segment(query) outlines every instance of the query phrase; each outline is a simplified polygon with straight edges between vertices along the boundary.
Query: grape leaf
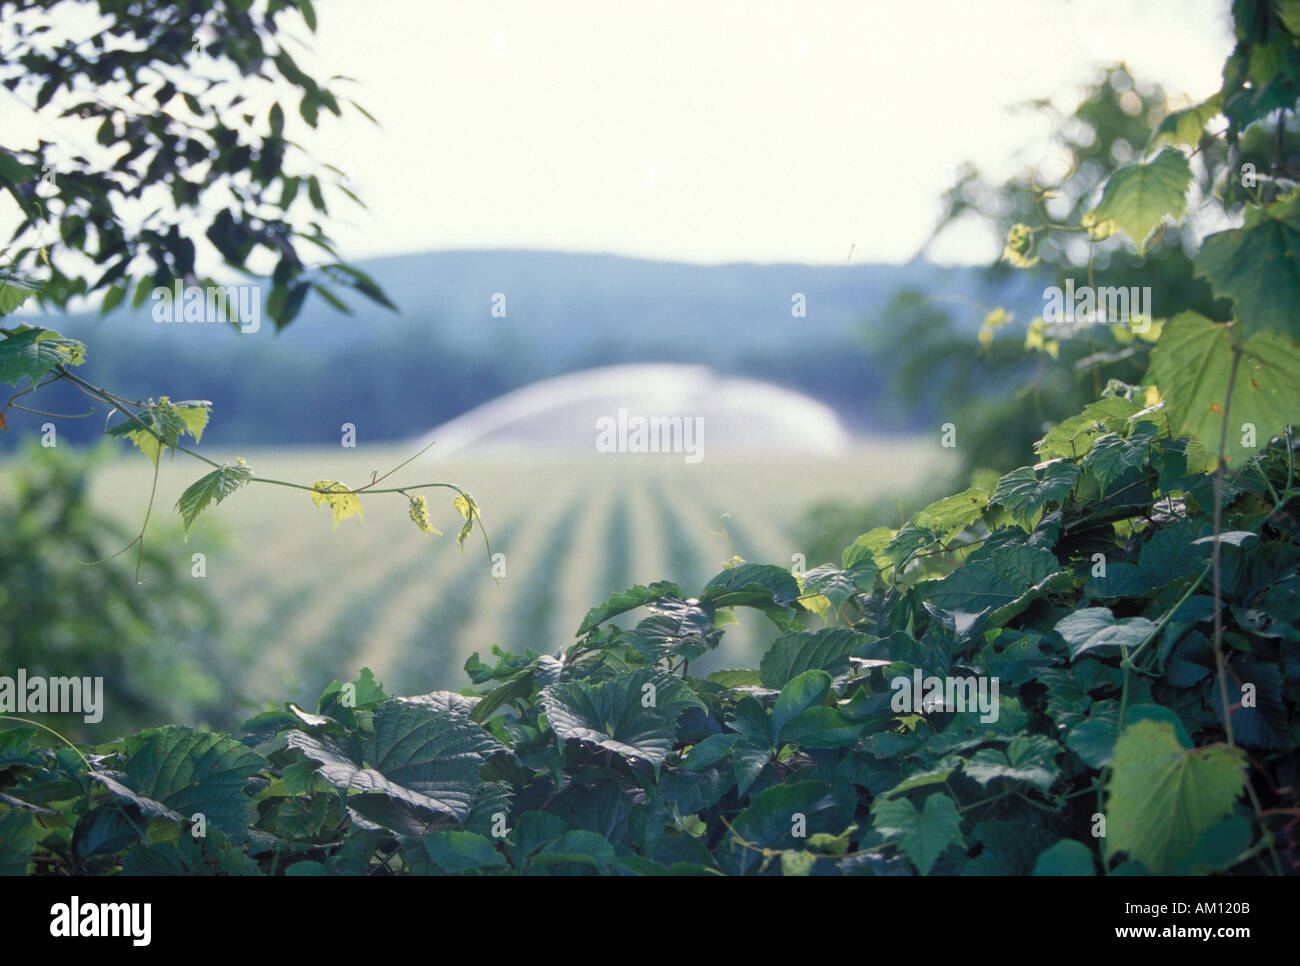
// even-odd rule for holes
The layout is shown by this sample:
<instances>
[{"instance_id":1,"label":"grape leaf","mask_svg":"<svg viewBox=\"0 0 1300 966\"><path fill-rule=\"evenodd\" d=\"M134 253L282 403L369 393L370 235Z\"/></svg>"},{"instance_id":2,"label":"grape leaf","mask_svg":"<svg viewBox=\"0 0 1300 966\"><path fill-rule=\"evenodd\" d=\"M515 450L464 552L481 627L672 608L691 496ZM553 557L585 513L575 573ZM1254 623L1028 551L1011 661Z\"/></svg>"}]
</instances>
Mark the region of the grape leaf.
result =
<instances>
[{"instance_id":1,"label":"grape leaf","mask_svg":"<svg viewBox=\"0 0 1300 966\"><path fill-rule=\"evenodd\" d=\"M1055 462L1040 470L1033 467L1022 467L1003 476L998 483L989 501L1008 510L1014 520L1030 533L1036 527L1049 503L1061 503L1070 492L1079 475L1079 467L1072 463Z\"/></svg>"},{"instance_id":2,"label":"grape leaf","mask_svg":"<svg viewBox=\"0 0 1300 966\"><path fill-rule=\"evenodd\" d=\"M1157 225L1167 216L1180 220L1185 211L1187 190L1192 177L1187 158L1175 148L1165 148L1152 162L1127 165L1115 171L1108 180L1099 204L1083 218L1084 227L1091 228L1095 237L1105 237L1112 227L1124 232L1135 242L1140 252L1144 251L1146 240Z\"/></svg>"},{"instance_id":3,"label":"grape leaf","mask_svg":"<svg viewBox=\"0 0 1300 966\"><path fill-rule=\"evenodd\" d=\"M931 530L945 537L979 519L981 513L989 501L988 491L982 487L976 486L930 504L915 514L913 518L918 526Z\"/></svg>"},{"instance_id":4,"label":"grape leaf","mask_svg":"<svg viewBox=\"0 0 1300 966\"><path fill-rule=\"evenodd\" d=\"M358 496L339 482L318 480L313 485L313 502L318 509L323 501L333 512L335 530L339 523L355 515L362 521L362 508Z\"/></svg>"},{"instance_id":5,"label":"grape leaf","mask_svg":"<svg viewBox=\"0 0 1300 966\"><path fill-rule=\"evenodd\" d=\"M1107 434L1098 438L1080 464L1082 468L1091 471L1098 484L1099 492L1103 497L1109 485L1129 471L1144 465L1158 430L1154 423L1140 422L1128 440L1117 434Z\"/></svg>"},{"instance_id":6,"label":"grape leaf","mask_svg":"<svg viewBox=\"0 0 1300 966\"><path fill-rule=\"evenodd\" d=\"M1155 874L1163 874L1194 847L1201 835L1228 815L1244 786L1245 755L1238 749L1221 744L1192 749L1179 740L1172 723L1143 719L1129 726L1116 742L1107 805L1108 844L1112 850L1124 851Z\"/></svg>"},{"instance_id":7,"label":"grape leaf","mask_svg":"<svg viewBox=\"0 0 1300 966\"><path fill-rule=\"evenodd\" d=\"M960 817L952 799L945 794L938 793L928 796L920 812L908 799L878 799L873 808L873 828L889 840L898 840L899 846L923 876L927 875L943 852L951 846L964 844L960 829Z\"/></svg>"},{"instance_id":8,"label":"grape leaf","mask_svg":"<svg viewBox=\"0 0 1300 966\"><path fill-rule=\"evenodd\" d=\"M541 702L559 743L574 740L591 743L625 757L649 762L657 773L671 750L675 735L675 719L690 702L671 699L675 693L674 679L657 669L642 669L593 685L579 680L552 684L541 691Z\"/></svg>"},{"instance_id":9,"label":"grape leaf","mask_svg":"<svg viewBox=\"0 0 1300 966\"><path fill-rule=\"evenodd\" d=\"M1288 197L1265 208L1250 207L1243 227L1220 232L1207 236L1194 260L1195 272L1209 281L1215 294L1234 300L1235 318L1244 339L1268 330L1300 340L1300 316L1295 309L1300 302L1300 190Z\"/></svg>"},{"instance_id":10,"label":"grape leaf","mask_svg":"<svg viewBox=\"0 0 1300 966\"><path fill-rule=\"evenodd\" d=\"M0 340L0 385L10 384L17 390L23 377L29 378L34 386L52 369L60 365L79 365L85 362L84 345L76 340L64 338L57 333L44 328L23 326L12 335Z\"/></svg>"},{"instance_id":11,"label":"grape leaf","mask_svg":"<svg viewBox=\"0 0 1300 966\"><path fill-rule=\"evenodd\" d=\"M1205 101L1182 110L1171 112L1163 118L1153 135L1150 147L1154 149L1163 143L1184 144L1194 148L1198 146L1207 124L1222 111L1222 92L1218 92Z\"/></svg>"},{"instance_id":12,"label":"grape leaf","mask_svg":"<svg viewBox=\"0 0 1300 966\"><path fill-rule=\"evenodd\" d=\"M210 823L228 832L235 832L247 826L249 800L243 790L246 780L268 765L265 759L234 739L213 733L195 731L177 724L146 731L125 741L125 749L129 755L123 782L133 791L187 818L195 813L203 813Z\"/></svg>"},{"instance_id":13,"label":"grape leaf","mask_svg":"<svg viewBox=\"0 0 1300 966\"><path fill-rule=\"evenodd\" d=\"M1194 465L1189 453L1189 471L1212 470L1216 464L1225 404L1228 408L1229 422L1224 455L1229 467L1239 467L1300 415L1300 344L1281 334L1263 331L1244 342L1231 400L1227 399L1232 353L1230 328L1188 311L1169 320L1152 354L1148 378L1160 388L1174 435L1193 437L1206 451L1200 465Z\"/></svg>"},{"instance_id":14,"label":"grape leaf","mask_svg":"<svg viewBox=\"0 0 1300 966\"><path fill-rule=\"evenodd\" d=\"M1140 407L1121 396L1103 398L1085 407L1082 412L1061 422L1046 434L1044 438L1035 444L1035 449L1044 459L1059 458L1078 458L1089 452L1097 438L1107 433L1123 434L1129 419L1139 412Z\"/></svg>"},{"instance_id":15,"label":"grape leaf","mask_svg":"<svg viewBox=\"0 0 1300 966\"><path fill-rule=\"evenodd\" d=\"M479 773L488 758L503 747L482 728L458 714L435 711L414 703L386 701L374 711L373 732L356 732L342 739L296 731L288 733L287 743L321 765L317 773L338 789L381 794L399 807L389 813L397 825L418 814L400 805L466 818L483 783ZM371 809L371 817L382 813Z\"/></svg>"},{"instance_id":16,"label":"grape leaf","mask_svg":"<svg viewBox=\"0 0 1300 966\"><path fill-rule=\"evenodd\" d=\"M760 660L761 683L767 688L780 689L803 672L814 669L825 670L836 676L849 668L849 658L859 647L875 639L852 629L840 627L811 631L794 631L779 635Z\"/></svg>"},{"instance_id":17,"label":"grape leaf","mask_svg":"<svg viewBox=\"0 0 1300 966\"><path fill-rule=\"evenodd\" d=\"M1091 607L1078 610L1068 615L1056 624L1055 630L1063 637L1070 648L1071 657L1076 659L1087 652L1103 647L1132 648L1142 643L1155 629L1154 623L1144 617L1130 617L1117 620L1108 608Z\"/></svg>"},{"instance_id":18,"label":"grape leaf","mask_svg":"<svg viewBox=\"0 0 1300 966\"><path fill-rule=\"evenodd\" d=\"M164 395L156 401L151 401L149 407L107 430L107 435L126 438L140 449L156 466L164 446L173 449L178 445L181 437L187 434L199 442L209 419L211 402L204 400L188 400L174 403Z\"/></svg>"},{"instance_id":19,"label":"grape leaf","mask_svg":"<svg viewBox=\"0 0 1300 966\"><path fill-rule=\"evenodd\" d=\"M1035 863L1033 871L1033 876L1096 876L1096 868L1091 851L1082 842L1066 839L1062 839L1039 855Z\"/></svg>"},{"instance_id":20,"label":"grape leaf","mask_svg":"<svg viewBox=\"0 0 1300 966\"><path fill-rule=\"evenodd\" d=\"M251 477L251 472L247 466L241 462L240 464L223 466L202 477L185 490L178 501L177 507L181 514L186 538L193 523L202 512L214 503L218 504L228 496L247 483Z\"/></svg>"}]
</instances>

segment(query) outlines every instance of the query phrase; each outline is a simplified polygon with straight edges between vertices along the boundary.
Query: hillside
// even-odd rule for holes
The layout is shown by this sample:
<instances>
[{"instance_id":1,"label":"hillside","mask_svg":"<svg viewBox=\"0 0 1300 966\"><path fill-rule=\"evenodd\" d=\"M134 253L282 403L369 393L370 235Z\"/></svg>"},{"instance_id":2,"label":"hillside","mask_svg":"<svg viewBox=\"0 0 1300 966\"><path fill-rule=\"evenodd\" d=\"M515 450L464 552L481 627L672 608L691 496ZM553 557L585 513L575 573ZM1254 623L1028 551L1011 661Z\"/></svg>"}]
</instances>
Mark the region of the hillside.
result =
<instances>
[{"instance_id":1,"label":"hillside","mask_svg":"<svg viewBox=\"0 0 1300 966\"><path fill-rule=\"evenodd\" d=\"M224 325L154 323L149 301L136 310L123 306L106 317L84 314L50 323L72 336L91 339L94 349L85 369L90 378L131 395L210 399L220 415L211 428L212 442L326 444L337 440L341 423L352 422L368 441L406 439L513 389L550 376L601 365L636 362L692 362L797 389L831 406L853 428L900 430L870 418L870 406L889 361L867 359L857 329L878 316L898 287L913 286L948 303L957 315L974 323L981 313L959 300L1033 307L1034 289L1021 278L994 291L974 271L921 263L832 266L732 264L706 266L601 255L516 251L452 251L390 257L359 263L391 296L399 315L353 298L354 316L342 315L317 298L309 299L298 321L280 334L267 321L258 333L237 336ZM90 440L100 428L90 419L59 428L71 440ZM67 412L82 409L78 394L50 394ZM16 414L12 428L35 430L41 419ZM792 316L792 296L803 295L807 316ZM492 315L493 295L504 294L504 318ZM0 438L0 447L11 445L17 433Z\"/></svg>"}]
</instances>

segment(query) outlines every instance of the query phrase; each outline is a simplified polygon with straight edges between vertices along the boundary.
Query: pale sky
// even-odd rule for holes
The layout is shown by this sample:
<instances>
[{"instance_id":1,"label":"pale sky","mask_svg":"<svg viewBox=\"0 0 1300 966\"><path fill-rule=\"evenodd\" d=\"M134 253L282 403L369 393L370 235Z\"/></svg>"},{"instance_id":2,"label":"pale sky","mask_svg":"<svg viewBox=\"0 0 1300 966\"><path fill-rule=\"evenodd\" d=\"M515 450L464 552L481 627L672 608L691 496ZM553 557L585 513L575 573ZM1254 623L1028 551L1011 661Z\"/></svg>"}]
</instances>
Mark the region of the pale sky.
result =
<instances>
[{"instance_id":1,"label":"pale sky","mask_svg":"<svg viewBox=\"0 0 1300 966\"><path fill-rule=\"evenodd\" d=\"M1010 174L1040 157L1048 128L1042 115L1009 112L1007 106L1046 95L1071 108L1098 60L1121 60L1174 93L1200 98L1216 90L1231 43L1226 0L959 0L824 2L813 0L586 2L393 0L319 2L318 64L362 81L357 99L384 125L337 124L323 136L324 149L351 164L371 211L352 209L335 233L356 255L464 247L516 247L598 251L705 262L740 260L831 263L902 260L914 253L935 221L948 166L970 159L996 173ZM944 261L985 262L998 255L1002 242L977 232L955 234L931 252Z\"/></svg>"},{"instance_id":2,"label":"pale sky","mask_svg":"<svg viewBox=\"0 0 1300 966\"><path fill-rule=\"evenodd\" d=\"M343 87L382 122L378 129L352 111L341 121L323 112L320 132L311 132L289 104L287 133L348 172L370 210L340 204L329 228L349 258L435 249L517 247L621 254L700 262L790 262L903 261L919 248L937 218L939 195L955 166L968 159L1001 178L1043 162L1048 126L1042 114L1007 110L1014 104L1045 95L1071 109L1098 62L1120 60L1173 93L1201 99L1216 89L1231 43L1226 0L857 0L657 0L653 4L598 0L316 0L321 25L314 39L292 14L282 21L315 49L294 55L318 77L344 73L361 82ZM1002 240L977 229L950 233L930 254L942 262L983 263L997 256ZM9 103L4 122L22 128Z\"/></svg>"}]
</instances>

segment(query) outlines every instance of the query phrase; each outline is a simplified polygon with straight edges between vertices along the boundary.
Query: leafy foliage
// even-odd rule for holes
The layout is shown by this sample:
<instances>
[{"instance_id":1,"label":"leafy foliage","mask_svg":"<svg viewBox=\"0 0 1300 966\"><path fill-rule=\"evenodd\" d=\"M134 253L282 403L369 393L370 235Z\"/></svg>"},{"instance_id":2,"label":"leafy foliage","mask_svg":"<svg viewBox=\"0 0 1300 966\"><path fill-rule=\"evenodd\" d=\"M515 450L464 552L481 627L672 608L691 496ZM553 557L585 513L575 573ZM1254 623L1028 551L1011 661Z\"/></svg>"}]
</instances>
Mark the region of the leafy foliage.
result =
<instances>
[{"instance_id":1,"label":"leafy foliage","mask_svg":"<svg viewBox=\"0 0 1300 966\"><path fill-rule=\"evenodd\" d=\"M102 293L105 313L129 298L139 306L155 287L170 288L175 281L202 285L199 270L204 254L175 215L198 216L201 243L235 269L246 270L272 259L265 309L279 329L291 323L312 291L334 305L343 305L331 287L349 289L388 309L392 302L365 272L341 261L317 219L327 214L335 193L361 205L343 171L317 169L299 146L298 133L318 126L323 111L338 117L351 108L373 121L372 117L338 88L348 79L334 76L324 85L301 68L290 49L308 36L296 32L299 21L313 34L318 23L311 0L169 2L146 5L110 4L95 9L102 22L86 36L77 0L6 1L0 11L13 39L0 53L0 83L52 131L77 130L76 124L94 123L99 157L80 151L67 160L54 139L0 146L0 186L22 213L12 265L18 275L44 268L48 275L37 298L63 307L75 296ZM296 101L253 113L247 105L273 90ZM90 259L94 275L81 278L73 267ZM150 213L137 222L121 214L139 208ZM307 262L307 247L326 256L316 265ZM11 309L0 295L0 315Z\"/></svg>"},{"instance_id":2,"label":"leafy foliage","mask_svg":"<svg viewBox=\"0 0 1300 966\"><path fill-rule=\"evenodd\" d=\"M1060 459L1077 477L1037 518L1014 517L992 500L962 526L919 527L905 566L888 538L855 542L846 554L856 572L822 626L789 573L751 564L722 570L695 599L668 582L629 589L588 614L573 644L552 654L499 655L495 668L473 658L465 667L477 684L464 690L393 699L368 675L328 687L312 712L291 706L257 715L228 737L168 727L98 747L88 759L39 745L39 734L21 726L2 733L1 820L15 827L0 849L5 867L131 873L163 869L278 874L915 874L1275 871L1300 857L1294 832L1251 811L1243 753L1273 772L1294 754L1300 689L1293 593L1300 573L1294 518L1300 503L1290 450L1274 441L1250 465L1287 503L1273 514L1254 492L1238 489L1225 510L1226 673L1234 695L1252 683L1260 698L1232 710L1237 745L1225 743L1219 676L1205 658L1214 609L1199 605L1210 508L1201 502L1208 476L1186 468L1186 441L1141 421L1114 435L1142 441L1141 457L1116 478L1125 495L1101 497L1083 466L1091 454ZM686 658L718 644L722 605L754 608L786 626L755 672L686 673ZM896 682L917 672L1001 682L994 715L969 706L900 707L894 702ZM1265 809L1288 808L1291 790L1261 779L1253 789ZM1092 589L1131 567L1110 608L1091 603ZM25 816L52 807L45 834L33 839ZM1033 823L1034 836L1020 842L997 831ZM1099 802L1109 826L1105 838L1093 837ZM1108 561L1104 578L1091 572L1093 552ZM819 587L846 571L827 564ZM1027 475L1016 470L998 483L1004 490Z\"/></svg>"}]
</instances>

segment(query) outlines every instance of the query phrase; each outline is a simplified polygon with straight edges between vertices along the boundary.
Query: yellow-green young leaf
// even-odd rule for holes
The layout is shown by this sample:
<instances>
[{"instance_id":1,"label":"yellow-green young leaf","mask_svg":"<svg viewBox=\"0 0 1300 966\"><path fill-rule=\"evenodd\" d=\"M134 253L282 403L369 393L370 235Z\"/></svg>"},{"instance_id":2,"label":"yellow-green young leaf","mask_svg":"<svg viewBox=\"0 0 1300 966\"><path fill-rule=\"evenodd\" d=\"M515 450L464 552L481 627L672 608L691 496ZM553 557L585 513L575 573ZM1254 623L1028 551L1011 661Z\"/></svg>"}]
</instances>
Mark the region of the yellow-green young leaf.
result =
<instances>
[{"instance_id":1,"label":"yellow-green young leaf","mask_svg":"<svg viewBox=\"0 0 1300 966\"><path fill-rule=\"evenodd\" d=\"M441 531L434 527L429 519L427 501L423 495L410 496L410 518L422 532L442 535Z\"/></svg>"},{"instance_id":2,"label":"yellow-green young leaf","mask_svg":"<svg viewBox=\"0 0 1300 966\"><path fill-rule=\"evenodd\" d=\"M1038 255L1029 258L1029 253L1033 246L1033 230L1027 225L1016 223L1009 231L1004 247L1002 258L1017 268L1026 268L1033 267L1040 259Z\"/></svg>"},{"instance_id":3,"label":"yellow-green young leaf","mask_svg":"<svg viewBox=\"0 0 1300 966\"><path fill-rule=\"evenodd\" d=\"M107 435L126 438L133 442L156 466L163 447L175 448L183 435L189 434L198 442L208 421L210 401L191 400L174 403L165 395L155 401L151 400L149 407L132 418L128 418L107 431Z\"/></svg>"},{"instance_id":4,"label":"yellow-green young leaf","mask_svg":"<svg viewBox=\"0 0 1300 966\"><path fill-rule=\"evenodd\" d=\"M460 530L457 539L458 544L463 550L463 543L472 532L475 517L478 511L476 503L470 498L462 494L458 494L453 503L455 509L464 517L465 521Z\"/></svg>"},{"instance_id":5,"label":"yellow-green young leaf","mask_svg":"<svg viewBox=\"0 0 1300 966\"><path fill-rule=\"evenodd\" d=\"M1288 197L1263 209L1253 208L1248 211L1243 227L1216 233L1207 237L1194 261L1195 272L1208 280L1215 295L1233 299L1235 320L1247 337L1269 330L1300 339L1300 245L1300 191L1295 191Z\"/></svg>"},{"instance_id":6,"label":"yellow-green young leaf","mask_svg":"<svg viewBox=\"0 0 1300 966\"><path fill-rule=\"evenodd\" d=\"M1226 404L1228 421L1224 455L1229 467L1239 467L1300 415L1300 345L1285 336L1266 331L1249 338L1243 347L1231 399L1227 397L1232 355L1230 328L1188 311L1170 320L1152 353L1148 377L1159 388L1174 435L1190 437L1200 443L1205 453L1202 464L1188 469L1209 471L1215 468Z\"/></svg>"},{"instance_id":7,"label":"yellow-green young leaf","mask_svg":"<svg viewBox=\"0 0 1300 966\"><path fill-rule=\"evenodd\" d=\"M363 520L361 503L357 495L348 491L347 487L336 481L318 481L313 484L313 502L319 508L324 502L333 512L335 530L339 523L354 515Z\"/></svg>"},{"instance_id":8,"label":"yellow-green young leaf","mask_svg":"<svg viewBox=\"0 0 1300 966\"><path fill-rule=\"evenodd\" d=\"M188 400L176 403L172 405L188 433L194 438L195 443L199 443L210 418L211 402L204 400Z\"/></svg>"},{"instance_id":9,"label":"yellow-green young leaf","mask_svg":"<svg viewBox=\"0 0 1300 966\"><path fill-rule=\"evenodd\" d=\"M784 850L781 854L782 876L809 876L817 860L816 856L806 851Z\"/></svg>"},{"instance_id":10,"label":"yellow-green young leaf","mask_svg":"<svg viewBox=\"0 0 1300 966\"><path fill-rule=\"evenodd\" d=\"M866 559L880 564L878 557L894 536L894 531L887 527L879 526L859 536L842 553L841 564L844 569L851 569Z\"/></svg>"},{"instance_id":11,"label":"yellow-green young leaf","mask_svg":"<svg viewBox=\"0 0 1300 966\"><path fill-rule=\"evenodd\" d=\"M932 503L915 514L914 521L916 525L939 533L945 537L975 521L980 515L989 500L989 492L981 487L972 487L960 493Z\"/></svg>"},{"instance_id":12,"label":"yellow-green young leaf","mask_svg":"<svg viewBox=\"0 0 1300 966\"><path fill-rule=\"evenodd\" d=\"M1170 113L1161 121L1153 136L1151 144L1152 150L1163 143L1184 144L1194 148L1198 146L1206 127L1213 118L1222 112L1222 93L1218 92L1205 101L1188 108Z\"/></svg>"},{"instance_id":13,"label":"yellow-green young leaf","mask_svg":"<svg viewBox=\"0 0 1300 966\"><path fill-rule=\"evenodd\" d=\"M1108 433L1123 434L1130 419L1140 412L1140 406L1122 397L1116 396L1102 399L1085 407L1082 412L1061 422L1046 434L1044 438L1035 444L1035 449L1044 459L1081 457L1089 452L1098 438Z\"/></svg>"},{"instance_id":14,"label":"yellow-green young leaf","mask_svg":"<svg viewBox=\"0 0 1300 966\"><path fill-rule=\"evenodd\" d=\"M218 504L237 489L247 483L251 477L251 471L244 463L231 466L224 466L202 477L186 489L177 503L177 507L181 514L186 539L194 520L210 505L214 503Z\"/></svg>"},{"instance_id":15,"label":"yellow-green young leaf","mask_svg":"<svg viewBox=\"0 0 1300 966\"><path fill-rule=\"evenodd\" d=\"M1149 235L1166 216L1179 220L1185 212L1186 204L1185 196L1191 180L1191 170L1186 158L1178 149L1166 148L1151 162L1127 165L1117 170L1108 180L1099 205L1084 216L1083 225L1092 230L1094 237L1107 237L1112 227L1122 231L1134 241L1141 252Z\"/></svg>"},{"instance_id":16,"label":"yellow-green young leaf","mask_svg":"<svg viewBox=\"0 0 1300 966\"><path fill-rule=\"evenodd\" d=\"M1230 813L1244 786L1245 757L1240 750L1220 743L1196 749L1184 746L1170 723L1146 718L1128 726L1116 742L1107 805L1107 843L1110 850L1124 851L1156 875L1165 873L1194 847L1200 836Z\"/></svg>"}]
</instances>

